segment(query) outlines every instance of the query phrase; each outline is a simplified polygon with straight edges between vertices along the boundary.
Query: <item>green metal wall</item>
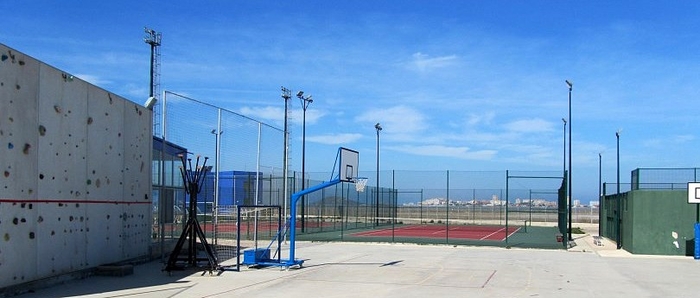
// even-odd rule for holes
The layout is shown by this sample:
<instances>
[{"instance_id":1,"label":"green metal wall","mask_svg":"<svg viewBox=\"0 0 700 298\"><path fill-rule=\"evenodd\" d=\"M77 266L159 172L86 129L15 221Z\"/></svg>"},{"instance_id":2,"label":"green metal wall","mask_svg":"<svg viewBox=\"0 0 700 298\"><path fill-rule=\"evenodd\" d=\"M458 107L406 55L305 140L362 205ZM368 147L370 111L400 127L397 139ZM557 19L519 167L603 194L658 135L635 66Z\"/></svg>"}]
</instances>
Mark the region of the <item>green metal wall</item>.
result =
<instances>
[{"instance_id":1,"label":"green metal wall","mask_svg":"<svg viewBox=\"0 0 700 298\"><path fill-rule=\"evenodd\" d=\"M622 248L635 254L670 255L692 255L692 241L694 237L693 227L696 220L696 205L687 204L687 190L636 190L621 195L621 225L620 231ZM609 220L603 219L604 223L601 229L604 235L612 240L616 239L616 226L612 215L616 207L616 196L607 196L604 201L604 211L603 216L607 216Z\"/></svg>"}]
</instances>

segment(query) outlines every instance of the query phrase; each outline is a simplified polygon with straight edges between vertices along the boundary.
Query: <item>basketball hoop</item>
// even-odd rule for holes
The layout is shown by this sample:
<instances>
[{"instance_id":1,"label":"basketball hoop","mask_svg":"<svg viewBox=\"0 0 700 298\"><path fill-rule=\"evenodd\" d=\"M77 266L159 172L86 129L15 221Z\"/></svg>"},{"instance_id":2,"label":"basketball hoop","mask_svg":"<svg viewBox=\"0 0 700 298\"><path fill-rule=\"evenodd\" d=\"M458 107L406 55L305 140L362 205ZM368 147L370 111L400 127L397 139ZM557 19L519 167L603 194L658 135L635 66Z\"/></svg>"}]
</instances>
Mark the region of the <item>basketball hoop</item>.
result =
<instances>
[{"instance_id":1,"label":"basketball hoop","mask_svg":"<svg viewBox=\"0 0 700 298\"><path fill-rule=\"evenodd\" d=\"M357 177L354 179L356 191L359 192L363 192L367 183L368 179L368 178L361 177Z\"/></svg>"}]
</instances>

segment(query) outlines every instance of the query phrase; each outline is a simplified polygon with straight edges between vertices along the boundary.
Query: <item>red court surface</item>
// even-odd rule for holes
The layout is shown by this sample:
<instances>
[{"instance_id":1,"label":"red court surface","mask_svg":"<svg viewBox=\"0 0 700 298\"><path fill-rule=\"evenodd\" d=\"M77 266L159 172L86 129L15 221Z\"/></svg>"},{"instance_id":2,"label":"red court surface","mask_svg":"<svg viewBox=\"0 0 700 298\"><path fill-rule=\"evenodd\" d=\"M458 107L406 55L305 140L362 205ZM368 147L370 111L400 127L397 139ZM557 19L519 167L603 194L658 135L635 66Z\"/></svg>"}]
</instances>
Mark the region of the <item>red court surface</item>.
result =
<instances>
[{"instance_id":1,"label":"red court surface","mask_svg":"<svg viewBox=\"0 0 700 298\"><path fill-rule=\"evenodd\" d=\"M477 240L504 241L510 236L517 232L521 228L517 227L509 227L506 235L506 227L502 226L450 226L448 230L444 225L412 225L410 226L403 226L394 228L392 233L392 228L355 233L351 235L355 236L376 237L406 237L429 238L445 238L449 236L449 238Z\"/></svg>"},{"instance_id":2,"label":"red court surface","mask_svg":"<svg viewBox=\"0 0 700 298\"><path fill-rule=\"evenodd\" d=\"M275 220L272 221L268 220L260 220L257 224L258 231L268 232L269 231L277 231L279 228L278 224L280 224ZM226 232L230 233L237 232L238 227L236 222L219 222L217 225L217 232ZM331 228L335 226L335 224L340 225L343 223L323 222L305 222L305 228L310 229L327 228ZM246 221L241 223L241 232L249 232L255 230L255 223ZM200 226L204 228L205 224L208 226L208 230L213 229L211 221L206 223L200 222ZM301 230L300 223L301 222L297 222L296 225L297 230Z\"/></svg>"}]
</instances>

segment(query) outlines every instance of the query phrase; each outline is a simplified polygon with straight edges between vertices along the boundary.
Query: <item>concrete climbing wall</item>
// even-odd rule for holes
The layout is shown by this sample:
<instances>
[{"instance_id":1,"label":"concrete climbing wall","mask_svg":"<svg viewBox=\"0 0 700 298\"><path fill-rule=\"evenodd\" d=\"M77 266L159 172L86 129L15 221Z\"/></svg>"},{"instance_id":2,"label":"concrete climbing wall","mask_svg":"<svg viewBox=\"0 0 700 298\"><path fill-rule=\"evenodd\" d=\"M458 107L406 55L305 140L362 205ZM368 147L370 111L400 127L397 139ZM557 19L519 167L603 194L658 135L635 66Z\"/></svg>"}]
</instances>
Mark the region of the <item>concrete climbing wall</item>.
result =
<instances>
[{"instance_id":1,"label":"concrete climbing wall","mask_svg":"<svg viewBox=\"0 0 700 298\"><path fill-rule=\"evenodd\" d=\"M0 273L0 288L147 255L150 243L151 171L151 112L140 105L120 97L0 44Z\"/></svg>"}]
</instances>

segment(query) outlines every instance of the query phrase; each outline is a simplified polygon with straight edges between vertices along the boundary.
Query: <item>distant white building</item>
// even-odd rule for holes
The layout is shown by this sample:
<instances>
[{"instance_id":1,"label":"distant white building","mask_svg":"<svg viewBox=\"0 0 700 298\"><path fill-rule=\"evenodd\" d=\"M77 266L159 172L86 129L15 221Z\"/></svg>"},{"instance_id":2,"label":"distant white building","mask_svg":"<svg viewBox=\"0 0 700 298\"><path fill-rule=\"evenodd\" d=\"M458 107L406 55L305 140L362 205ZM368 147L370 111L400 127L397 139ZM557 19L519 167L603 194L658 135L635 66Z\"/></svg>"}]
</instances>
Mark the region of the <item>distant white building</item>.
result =
<instances>
[{"instance_id":1,"label":"distant white building","mask_svg":"<svg viewBox=\"0 0 700 298\"><path fill-rule=\"evenodd\" d=\"M445 198L430 198L432 199L427 199L423 201L423 205L445 205L447 201Z\"/></svg>"}]
</instances>

